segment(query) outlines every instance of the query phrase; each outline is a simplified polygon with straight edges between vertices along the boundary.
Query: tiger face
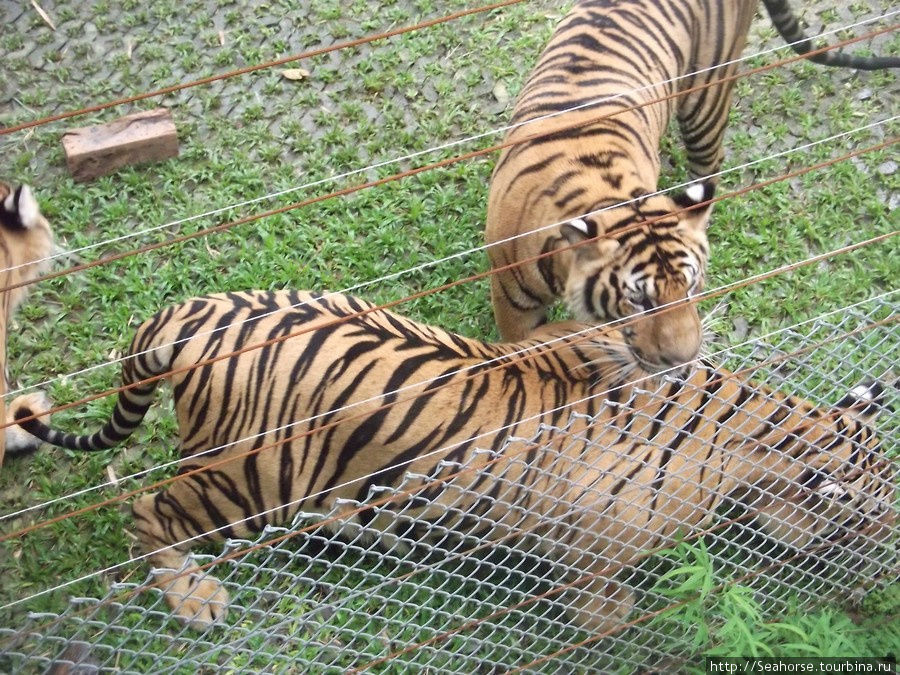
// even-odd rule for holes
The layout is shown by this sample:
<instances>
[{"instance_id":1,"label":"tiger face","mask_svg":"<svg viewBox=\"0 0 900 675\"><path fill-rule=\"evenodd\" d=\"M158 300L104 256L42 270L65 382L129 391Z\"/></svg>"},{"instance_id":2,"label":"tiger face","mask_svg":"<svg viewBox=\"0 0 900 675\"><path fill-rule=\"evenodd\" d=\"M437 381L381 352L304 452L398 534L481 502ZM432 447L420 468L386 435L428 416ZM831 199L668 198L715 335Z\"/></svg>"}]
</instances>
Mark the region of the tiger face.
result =
<instances>
[{"instance_id":1,"label":"tiger face","mask_svg":"<svg viewBox=\"0 0 900 675\"><path fill-rule=\"evenodd\" d=\"M709 207L675 214L681 207L708 200L710 187L697 186L701 190L693 195L672 199L659 195L635 205L631 204L563 224L559 230L567 242L573 246L565 293L567 305L578 320L591 323L612 321L640 315L622 327L623 335L635 358L646 371L654 373L690 362L698 356L702 341L702 327L696 304L685 302L693 295L703 290L709 249L706 234ZM644 220L652 222L644 226L639 225Z\"/></svg>"}]
</instances>

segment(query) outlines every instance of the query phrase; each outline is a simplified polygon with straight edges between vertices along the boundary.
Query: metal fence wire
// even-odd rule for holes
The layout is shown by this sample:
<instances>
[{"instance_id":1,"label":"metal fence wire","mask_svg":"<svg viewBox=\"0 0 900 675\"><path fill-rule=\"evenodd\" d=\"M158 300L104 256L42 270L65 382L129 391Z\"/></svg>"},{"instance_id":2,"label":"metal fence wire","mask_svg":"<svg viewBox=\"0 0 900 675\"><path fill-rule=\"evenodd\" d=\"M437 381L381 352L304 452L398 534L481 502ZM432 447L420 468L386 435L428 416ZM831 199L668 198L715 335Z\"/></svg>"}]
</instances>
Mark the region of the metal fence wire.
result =
<instances>
[{"instance_id":1,"label":"metal fence wire","mask_svg":"<svg viewBox=\"0 0 900 675\"><path fill-rule=\"evenodd\" d=\"M477 455L474 460L509 455L505 468L493 470L492 508L485 510L478 482L482 468L443 463L438 473L460 473L440 491L446 517L433 522L410 517L408 509L421 504L406 493L434 477L408 474L399 487L370 489L370 499L398 498L375 509L376 519L344 519L339 527L317 528L295 537L282 536L325 517L301 512L288 528L268 528L257 541L230 540L222 553L260 547L212 566L208 572L223 581L230 595L228 620L200 632L173 619L160 589L133 583L113 583L105 597L73 597L62 615L30 612L23 626L0 628L4 661L11 670L42 671L74 666L69 672L202 672L209 670L288 672L504 672L515 669L550 673L671 670L690 656L693 625L672 620L665 610L677 607L691 596L674 592L682 579L672 571L685 564L708 569L707 603L740 588L771 618L795 608L814 608L828 602L852 603L897 576L896 534L873 536L864 528L842 541L808 531L798 504L767 511L773 522L795 528L797 547L768 535L751 512L724 505L702 530L682 529L667 550L646 551L626 538L617 544L629 553L585 564L603 533L587 526L569 538L565 550L544 538L579 506L561 499L548 504L537 492L547 479L526 464L534 454L520 451L536 441L551 473L557 460L572 463L570 449L583 441L571 419L567 428L543 428L535 439L509 439L501 453ZM886 389L885 407L874 423L888 457L897 458L898 424L888 409L897 403L895 363L900 362L900 337L891 322L898 308L889 294L758 339L722 349L714 360L732 370L755 368L749 379L829 407L865 378L881 381ZM610 624L608 615L584 622L585 595L603 593L622 616ZM653 443L652 415L637 411L626 435ZM700 467L684 463L681 475L686 482L696 481ZM469 535L459 536L445 525L465 521ZM380 538L373 524L389 522L392 536ZM219 556L194 555L194 563L203 565ZM664 398L669 385L663 382L651 395ZM525 502L538 503L539 513L526 514ZM604 569L604 575L585 575L585 569ZM341 511L361 504L340 504Z\"/></svg>"}]
</instances>

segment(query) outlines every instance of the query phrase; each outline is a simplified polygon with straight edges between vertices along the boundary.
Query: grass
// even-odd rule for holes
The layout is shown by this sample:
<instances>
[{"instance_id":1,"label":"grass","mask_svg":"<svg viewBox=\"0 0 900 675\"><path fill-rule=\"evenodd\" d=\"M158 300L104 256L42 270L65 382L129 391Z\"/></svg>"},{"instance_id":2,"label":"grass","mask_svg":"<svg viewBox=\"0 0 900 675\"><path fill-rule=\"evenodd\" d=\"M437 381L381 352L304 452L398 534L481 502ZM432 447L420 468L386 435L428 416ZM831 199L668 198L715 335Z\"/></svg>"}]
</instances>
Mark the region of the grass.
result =
<instances>
[{"instance_id":1,"label":"grass","mask_svg":"<svg viewBox=\"0 0 900 675\"><path fill-rule=\"evenodd\" d=\"M713 558L702 543L696 545L681 543L666 556L675 562L668 571L658 577L655 588L671 600L672 609L655 617L650 623L663 634L683 636L664 647L669 654L687 648L690 653L713 657L849 657L882 656L893 654L900 643L900 626L882 623L870 617L861 617L854 623L846 613L828 607L811 612L797 598L788 596L785 611L775 621L762 605L758 590L737 580L717 573ZM685 673L705 673L706 669L688 661L679 666Z\"/></svg>"},{"instance_id":2,"label":"grass","mask_svg":"<svg viewBox=\"0 0 900 675\"><path fill-rule=\"evenodd\" d=\"M526 73L561 15L559 6L540 0L305 62L311 77L295 83L268 72L164 98L177 119L182 154L162 164L127 169L82 186L66 177L57 124L0 139L0 176L35 184L62 246L71 250L320 179L317 187L85 251L83 261L199 229L477 147L470 144L333 182L328 177L503 125ZM38 285L10 330L10 373L26 386L104 363L125 349L138 322L168 303L213 291L287 287L341 290L480 246L492 157L488 156L278 216ZM133 4L121 14L98 2L59 11L57 37L30 13L23 29L0 38L17 101L0 106L0 123L6 124L208 74L472 5L467 2L384 2L376 13L368 2L319 0L302 11L287 1L260 4L244 11L228 5L212 16L205 2ZM710 230L713 251L708 287L716 287L895 229L900 172L888 170L892 155L886 149L718 204ZM800 64L738 83L732 112L726 166L732 166L890 116L897 89L895 73L861 74ZM900 247L891 240L728 293L721 321L723 336L760 335L893 288L900 277ZM512 582L476 583L443 570L419 587L404 586L380 615L377 596L360 600L355 614L337 612L327 619L333 649L350 644L364 654L381 655L385 641L400 644L430 638L437 627L517 597ZM132 550L128 512L112 506L0 544L0 605L124 560ZM0 512L7 513L97 484L111 467L120 477L176 457L175 427L166 393L125 449L86 455L49 448L0 470ZM312 570L296 589L299 573L237 570L235 588L257 576L283 595L280 612L298 612L342 597L388 563L364 552L327 566L301 546L283 556ZM646 636L669 635L692 654L737 645L727 626L746 625L766 644L778 643L764 624L772 618L749 603L739 583L730 592L703 598L695 609L709 627L702 642L684 633L685 616L668 616ZM496 338L485 280L403 304L403 313L475 337ZM478 667L479 659L512 665L525 649L523 634L556 624L539 609L501 621L494 635L448 641L460 661L449 665L446 651L427 652L430 667ZM477 252L359 289L370 301L390 301L486 270L486 255ZM726 192L897 134L895 123L725 175ZM196 641L211 664L231 657L217 652L220 636L197 636L168 623L164 613L134 613L130 618L137 631L127 647L148 641L166 664ZM0 626L23 626L26 612L60 612L69 596L103 596L113 582L143 580L145 567L130 565L0 613ZM877 644L871 617L856 624L843 612L804 613L784 603L779 621L806 631L811 646L825 634L852 634L861 646ZM52 381L47 392L60 405L118 384L118 369L106 367ZM171 474L164 471L2 522L2 532L14 530ZM233 669L257 667L275 654L316 663L328 646L296 639L259 647L261 656L233 655ZM868 370L880 343L866 342L822 355L817 362L847 378ZM103 400L56 415L56 424L67 429L94 429L108 415L112 402ZM677 140L667 139L664 185L684 180L684 161ZM258 640L247 632L255 619L265 634L267 605L261 599L258 610L228 627L227 637ZM889 589L872 601L868 617L896 614ZM155 661L125 652L115 657L119 666L147 670ZM526 647L538 655L577 635L562 635ZM28 58L33 44L56 54L38 69ZM78 125L111 119L127 111L114 110L71 122ZM808 394L830 394L822 379L803 383ZM879 41L879 51L900 52L897 37ZM61 35L73 44L71 52L52 49ZM511 95L499 102L492 93L500 81ZM756 32L778 45L764 20ZM583 649L567 663L584 668ZM87 17L101 32L84 31ZM140 627L160 635L147 640ZM636 645L643 633L626 635Z\"/></svg>"}]
</instances>

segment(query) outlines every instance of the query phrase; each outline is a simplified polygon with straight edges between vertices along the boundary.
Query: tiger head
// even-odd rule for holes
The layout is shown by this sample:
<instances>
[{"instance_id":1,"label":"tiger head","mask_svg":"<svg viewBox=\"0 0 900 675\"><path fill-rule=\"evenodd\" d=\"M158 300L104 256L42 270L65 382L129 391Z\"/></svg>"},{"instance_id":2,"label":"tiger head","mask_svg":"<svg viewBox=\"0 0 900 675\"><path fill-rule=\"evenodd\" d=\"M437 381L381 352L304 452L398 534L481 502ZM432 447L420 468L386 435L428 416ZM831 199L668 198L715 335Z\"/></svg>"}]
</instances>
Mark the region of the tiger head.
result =
<instances>
[{"instance_id":1,"label":"tiger head","mask_svg":"<svg viewBox=\"0 0 900 675\"><path fill-rule=\"evenodd\" d=\"M840 550L887 541L895 537L897 524L898 474L894 462L884 452L883 443L869 423L884 406L882 386L876 382L868 382L856 386L831 412L801 429L776 429L759 441L753 454L758 467L764 471L756 480L752 499L744 499L757 513L757 521L769 535L794 548L814 547Z\"/></svg>"},{"instance_id":2,"label":"tiger head","mask_svg":"<svg viewBox=\"0 0 900 675\"><path fill-rule=\"evenodd\" d=\"M698 356L702 340L702 326L695 303L676 304L703 289L708 253L706 226L709 215L709 204L686 211L681 210L705 202L713 197L714 185L708 182L690 186L686 192L673 198L665 195L637 196L632 202L562 224L559 232L573 248L565 292L567 305L579 321L591 323L624 319L638 313L643 315L621 327L624 337L635 357L646 371L657 372L687 363Z\"/></svg>"},{"instance_id":3,"label":"tiger head","mask_svg":"<svg viewBox=\"0 0 900 675\"><path fill-rule=\"evenodd\" d=\"M48 267L48 257L53 249L53 235L49 223L40 211L38 203L29 185L10 186L0 181L0 246L6 263L0 264L5 270L0 276L0 285L7 287L31 280L43 273ZM26 296L27 288L20 286L9 291L3 302L7 320L17 304Z\"/></svg>"}]
</instances>

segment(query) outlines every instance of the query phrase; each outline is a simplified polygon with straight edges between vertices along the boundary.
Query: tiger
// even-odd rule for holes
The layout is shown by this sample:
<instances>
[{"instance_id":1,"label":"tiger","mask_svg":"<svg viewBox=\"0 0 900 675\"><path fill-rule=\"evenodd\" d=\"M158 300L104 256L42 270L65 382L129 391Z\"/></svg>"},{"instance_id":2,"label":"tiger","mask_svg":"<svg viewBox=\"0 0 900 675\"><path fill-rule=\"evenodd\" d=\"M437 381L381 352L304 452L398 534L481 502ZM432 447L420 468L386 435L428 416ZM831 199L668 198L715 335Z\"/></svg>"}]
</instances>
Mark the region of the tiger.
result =
<instances>
[{"instance_id":1,"label":"tiger","mask_svg":"<svg viewBox=\"0 0 900 675\"><path fill-rule=\"evenodd\" d=\"M161 378L171 383L180 439L179 475L165 489L138 497L131 505L138 538L173 614L201 630L227 616L228 592L218 579L190 567L188 555L193 544L247 536L304 514L341 512L348 520L396 536L385 509L347 515L346 500L365 502L372 489L406 485L409 475L434 476L392 507L423 525L437 523L489 542L524 528L538 534L548 555L595 578L573 593L571 615L578 624L597 631L624 619L633 604L632 590L618 585L600 570L709 521L718 505L735 498L754 505L780 540L799 547L862 527L878 542L889 537L896 519L894 470L869 422L883 395L873 382L836 409L823 409L797 397L752 384L704 361L686 378L663 382L660 395L633 382L647 373L628 348L620 331L571 322L544 325L523 342L489 343L423 324L349 295L285 290L220 293L194 298L161 310L138 327L122 366L123 389L108 420L92 435L67 434L31 416L30 393L13 401L14 415L26 431L55 446L93 452L118 446L139 427ZM533 439L526 452L504 461L505 443L514 438ZM474 475L451 469L479 462L486 452L498 458ZM566 427L565 437L545 430Z\"/></svg>"},{"instance_id":2,"label":"tiger","mask_svg":"<svg viewBox=\"0 0 900 675\"><path fill-rule=\"evenodd\" d=\"M8 326L17 307L27 295L27 286L10 287L38 278L48 267L47 259L53 249L53 234L48 222L41 213L32 189L27 185L12 186L0 181L0 269L0 312L0 358L3 375L0 379L0 419L10 424L0 435L0 468L7 450L11 456L24 454L34 450L39 446L39 441L14 424L14 420L6 414L5 396L9 388L7 364L7 336ZM45 411L48 405L44 403L39 407Z\"/></svg>"},{"instance_id":3,"label":"tiger","mask_svg":"<svg viewBox=\"0 0 900 675\"><path fill-rule=\"evenodd\" d=\"M706 231L723 155L723 142L734 80L718 81L734 75L757 4L756 0L629 0L579 0L562 20L517 97L510 126L490 181L485 236L491 267L491 296L496 324L503 340L521 340L547 319L547 310L559 297L578 321L611 321L642 314L624 333L628 344L648 368L659 370L694 359L702 345L702 330L696 305L686 300L704 288L709 249ZM677 117L693 183L671 196L658 192L660 142L674 113ZM779 33L801 54L813 49L785 0L765 0L765 5ZM900 66L900 57L863 58L829 50L810 59L826 65L870 69Z\"/></svg>"}]
</instances>

